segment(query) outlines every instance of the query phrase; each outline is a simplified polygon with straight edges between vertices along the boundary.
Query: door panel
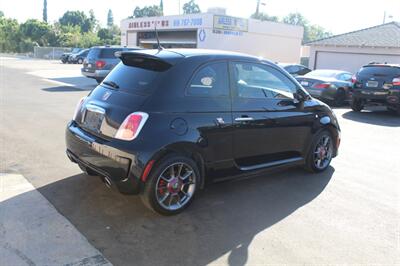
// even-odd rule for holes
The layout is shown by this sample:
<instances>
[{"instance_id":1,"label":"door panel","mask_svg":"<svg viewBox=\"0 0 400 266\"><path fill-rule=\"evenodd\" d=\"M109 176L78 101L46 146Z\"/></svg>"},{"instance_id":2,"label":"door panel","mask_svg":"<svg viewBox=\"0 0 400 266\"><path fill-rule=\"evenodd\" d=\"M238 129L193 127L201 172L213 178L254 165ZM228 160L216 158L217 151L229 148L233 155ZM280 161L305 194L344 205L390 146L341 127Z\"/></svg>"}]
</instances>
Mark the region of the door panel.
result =
<instances>
[{"instance_id":1,"label":"door panel","mask_svg":"<svg viewBox=\"0 0 400 266\"><path fill-rule=\"evenodd\" d=\"M311 131L312 123L314 118L313 114L304 110L302 103L297 102L294 98L294 94L297 90L297 86L281 71L266 65L235 62L231 64L232 82L234 88L232 106L232 110L234 129L233 151L235 160L239 166L246 166L271 162L301 156L307 138Z\"/></svg>"}]
</instances>

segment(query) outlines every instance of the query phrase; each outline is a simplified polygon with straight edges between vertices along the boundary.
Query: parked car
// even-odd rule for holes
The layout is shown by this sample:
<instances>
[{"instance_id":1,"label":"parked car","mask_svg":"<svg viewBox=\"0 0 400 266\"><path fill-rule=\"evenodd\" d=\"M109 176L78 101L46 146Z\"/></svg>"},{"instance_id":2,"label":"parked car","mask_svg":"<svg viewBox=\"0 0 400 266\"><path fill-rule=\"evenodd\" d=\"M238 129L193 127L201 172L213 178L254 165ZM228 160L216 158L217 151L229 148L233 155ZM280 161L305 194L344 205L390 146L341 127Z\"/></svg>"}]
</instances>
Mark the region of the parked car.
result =
<instances>
[{"instance_id":1,"label":"parked car","mask_svg":"<svg viewBox=\"0 0 400 266\"><path fill-rule=\"evenodd\" d=\"M82 66L81 73L86 77L95 79L99 84L121 60L115 56L115 52L138 49L140 48L132 48L109 46L98 46L96 47L92 47L89 52L83 63L83 68Z\"/></svg>"},{"instance_id":2,"label":"parked car","mask_svg":"<svg viewBox=\"0 0 400 266\"><path fill-rule=\"evenodd\" d=\"M303 65L299 64L294 64L278 63L278 65L288 72L290 74L295 77L298 76L302 76L310 72L312 70Z\"/></svg>"},{"instance_id":3,"label":"parked car","mask_svg":"<svg viewBox=\"0 0 400 266\"><path fill-rule=\"evenodd\" d=\"M91 49L85 49L75 54L71 54L68 59L69 63L75 63L73 64L79 63L77 64L82 64L84 60L87 56L90 50Z\"/></svg>"},{"instance_id":4,"label":"parked car","mask_svg":"<svg viewBox=\"0 0 400 266\"><path fill-rule=\"evenodd\" d=\"M382 105L387 107L391 111L396 112L400 115L400 64L381 64L373 63L362 67L355 76L354 86L352 90L352 97L351 108L355 111L359 112L367 105Z\"/></svg>"},{"instance_id":5,"label":"parked car","mask_svg":"<svg viewBox=\"0 0 400 266\"><path fill-rule=\"evenodd\" d=\"M314 97L332 103L333 105L340 106L346 102L350 100L350 91L353 85L352 80L353 74L349 72L337 70L315 70L310 72L303 76L296 77L300 84Z\"/></svg>"},{"instance_id":6,"label":"parked car","mask_svg":"<svg viewBox=\"0 0 400 266\"><path fill-rule=\"evenodd\" d=\"M62 53L62 55L60 57L61 62L65 64L66 63L68 63L69 56L72 54L74 54L79 52L83 49L81 48L73 48L71 52Z\"/></svg>"},{"instance_id":7,"label":"parked car","mask_svg":"<svg viewBox=\"0 0 400 266\"><path fill-rule=\"evenodd\" d=\"M336 117L327 105L311 97L289 74L273 63L255 57L230 52L190 49L154 50L122 51L118 55L122 62L116 66L100 85L79 101L73 119L68 125L66 131L67 154L71 161L77 163L88 175L100 175L108 186L116 186L122 193L139 194L147 207L164 215L176 214L188 206L199 189L214 181L259 173L275 167L302 165L312 172L320 172L327 169L333 157L337 155L340 139L340 129Z\"/></svg>"}]
</instances>

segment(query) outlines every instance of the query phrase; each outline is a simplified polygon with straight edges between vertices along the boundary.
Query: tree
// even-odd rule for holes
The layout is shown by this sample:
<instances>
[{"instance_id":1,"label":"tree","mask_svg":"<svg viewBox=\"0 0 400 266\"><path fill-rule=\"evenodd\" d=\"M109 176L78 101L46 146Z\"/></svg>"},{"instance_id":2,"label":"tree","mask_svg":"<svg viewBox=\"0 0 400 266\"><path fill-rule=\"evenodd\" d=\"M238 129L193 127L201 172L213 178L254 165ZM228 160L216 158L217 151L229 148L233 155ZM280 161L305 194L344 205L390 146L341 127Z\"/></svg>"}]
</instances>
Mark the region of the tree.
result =
<instances>
[{"instance_id":1,"label":"tree","mask_svg":"<svg viewBox=\"0 0 400 266\"><path fill-rule=\"evenodd\" d=\"M136 7L133 13L133 17L135 18L146 17L163 16L163 12L160 7L161 6L154 5L152 6L146 6L142 8Z\"/></svg>"},{"instance_id":2,"label":"tree","mask_svg":"<svg viewBox=\"0 0 400 266\"><path fill-rule=\"evenodd\" d=\"M159 5L162 12L163 12L163 0L160 0L160 5Z\"/></svg>"},{"instance_id":3,"label":"tree","mask_svg":"<svg viewBox=\"0 0 400 266\"><path fill-rule=\"evenodd\" d=\"M23 39L29 39L34 42L35 42L40 46L47 46L48 44L47 38L51 32L52 30L51 26L44 22L34 19L28 19L28 20L20 25L20 32L22 35Z\"/></svg>"},{"instance_id":4,"label":"tree","mask_svg":"<svg viewBox=\"0 0 400 266\"><path fill-rule=\"evenodd\" d=\"M85 13L81 11L68 11L64 13L64 14L59 20L60 25L65 26L79 26L81 30L81 32L88 32L92 31L95 27L97 22L96 18L95 18L93 10L90 10L90 17L87 17Z\"/></svg>"},{"instance_id":5,"label":"tree","mask_svg":"<svg viewBox=\"0 0 400 266\"><path fill-rule=\"evenodd\" d=\"M305 26L309 24L308 20L305 17L299 13L290 13L285 17L283 18L283 22L287 24L297 25L301 26Z\"/></svg>"},{"instance_id":6,"label":"tree","mask_svg":"<svg viewBox=\"0 0 400 266\"><path fill-rule=\"evenodd\" d=\"M0 18L4 17L4 12L0 10Z\"/></svg>"},{"instance_id":7,"label":"tree","mask_svg":"<svg viewBox=\"0 0 400 266\"><path fill-rule=\"evenodd\" d=\"M283 22L289 24L301 26L303 26L304 30L303 37L303 43L305 43L319 39L328 37L332 35L329 31L327 31L322 27L318 25L314 25L310 24L308 20L302 15L299 13L291 13L289 14L283 18Z\"/></svg>"},{"instance_id":8,"label":"tree","mask_svg":"<svg viewBox=\"0 0 400 266\"><path fill-rule=\"evenodd\" d=\"M120 32L119 28L115 25L112 26L107 28L101 28L97 33L97 35L103 44L115 45L120 43Z\"/></svg>"},{"instance_id":9,"label":"tree","mask_svg":"<svg viewBox=\"0 0 400 266\"><path fill-rule=\"evenodd\" d=\"M111 9L109 9L107 17L107 25L108 27L112 27L114 25L114 21L113 14Z\"/></svg>"},{"instance_id":10,"label":"tree","mask_svg":"<svg viewBox=\"0 0 400 266\"><path fill-rule=\"evenodd\" d=\"M48 18L47 15L47 0L44 0L43 5L43 21L47 23Z\"/></svg>"},{"instance_id":11,"label":"tree","mask_svg":"<svg viewBox=\"0 0 400 266\"><path fill-rule=\"evenodd\" d=\"M18 20L6 18L4 16L0 16L0 51L3 52L20 52L19 48L19 44L21 40L21 38L19 30L19 25L17 21Z\"/></svg>"},{"instance_id":12,"label":"tree","mask_svg":"<svg viewBox=\"0 0 400 266\"><path fill-rule=\"evenodd\" d=\"M279 22L279 18L276 16L269 16L268 14L264 13L260 12L262 13L258 13L258 15L255 13L251 15L251 18L256 19L263 21L266 21Z\"/></svg>"},{"instance_id":13,"label":"tree","mask_svg":"<svg viewBox=\"0 0 400 266\"><path fill-rule=\"evenodd\" d=\"M183 7L183 13L186 14L192 14L199 13L201 12L200 8L198 4L196 4L194 0L190 0L190 1L184 4Z\"/></svg>"}]
</instances>

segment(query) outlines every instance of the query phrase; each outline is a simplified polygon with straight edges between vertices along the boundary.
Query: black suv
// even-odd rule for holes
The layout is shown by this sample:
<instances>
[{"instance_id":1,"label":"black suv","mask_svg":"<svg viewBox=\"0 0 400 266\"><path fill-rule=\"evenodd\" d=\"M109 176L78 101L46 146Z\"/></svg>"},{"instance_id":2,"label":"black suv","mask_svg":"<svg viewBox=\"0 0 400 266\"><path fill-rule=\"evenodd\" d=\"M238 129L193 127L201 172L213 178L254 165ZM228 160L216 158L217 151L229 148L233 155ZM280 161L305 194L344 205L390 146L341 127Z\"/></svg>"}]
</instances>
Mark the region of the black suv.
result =
<instances>
[{"instance_id":1,"label":"black suv","mask_svg":"<svg viewBox=\"0 0 400 266\"><path fill-rule=\"evenodd\" d=\"M388 109L395 112L400 115L400 65L390 64L377 64L373 63L362 67L358 72L355 77L354 85L352 91L352 101L351 106L354 111L360 111L367 105L382 105L387 106Z\"/></svg>"},{"instance_id":2,"label":"black suv","mask_svg":"<svg viewBox=\"0 0 400 266\"><path fill-rule=\"evenodd\" d=\"M122 52L118 55L122 62L116 66L104 81L79 102L72 120L68 125L66 131L67 154L71 161L77 163L87 174L101 176L107 185L116 187L123 193L140 194L146 206L162 214L168 215L178 213L188 206L198 189L213 181L257 173L273 167L303 165L312 172L324 171L337 154L340 141L340 130L336 117L328 106L310 96L289 74L273 63L254 57L236 53L191 49L171 50L146 50Z\"/></svg>"}]
</instances>

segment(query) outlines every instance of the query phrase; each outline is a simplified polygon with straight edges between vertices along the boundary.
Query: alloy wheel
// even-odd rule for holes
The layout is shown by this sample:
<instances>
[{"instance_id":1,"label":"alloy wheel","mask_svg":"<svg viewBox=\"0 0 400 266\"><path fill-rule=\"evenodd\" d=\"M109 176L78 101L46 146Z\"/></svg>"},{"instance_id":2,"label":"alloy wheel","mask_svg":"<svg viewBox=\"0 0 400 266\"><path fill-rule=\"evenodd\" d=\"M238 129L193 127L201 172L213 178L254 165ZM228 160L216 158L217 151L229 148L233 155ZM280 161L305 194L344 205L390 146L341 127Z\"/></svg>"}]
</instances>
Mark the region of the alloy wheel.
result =
<instances>
[{"instance_id":1,"label":"alloy wheel","mask_svg":"<svg viewBox=\"0 0 400 266\"><path fill-rule=\"evenodd\" d=\"M326 134L325 134L320 137L320 138L314 150L314 158L313 156L314 161L314 165L316 168L321 170L326 168L329 164L332 158L333 150L333 145L332 140L330 136Z\"/></svg>"},{"instance_id":2,"label":"alloy wheel","mask_svg":"<svg viewBox=\"0 0 400 266\"><path fill-rule=\"evenodd\" d=\"M176 210L181 208L187 204L193 196L194 192L195 192L196 180L195 172L190 165L182 162L178 162L170 165L167 167L165 169L158 178L156 183L155 190L157 202L165 209L170 210Z\"/></svg>"}]
</instances>

